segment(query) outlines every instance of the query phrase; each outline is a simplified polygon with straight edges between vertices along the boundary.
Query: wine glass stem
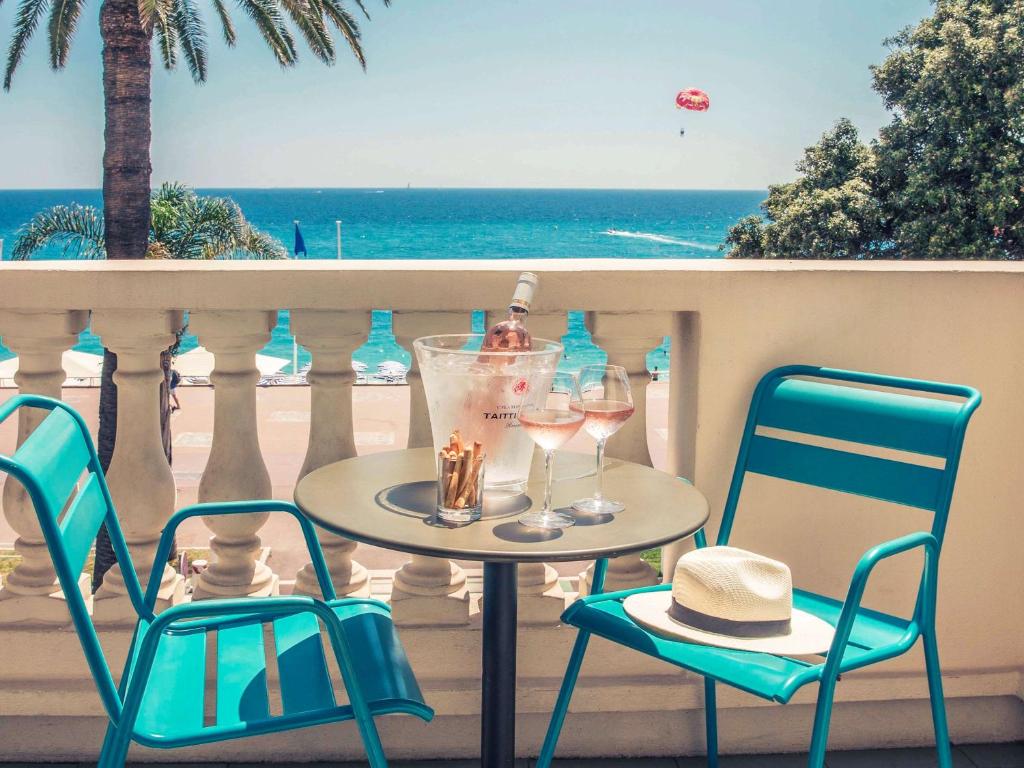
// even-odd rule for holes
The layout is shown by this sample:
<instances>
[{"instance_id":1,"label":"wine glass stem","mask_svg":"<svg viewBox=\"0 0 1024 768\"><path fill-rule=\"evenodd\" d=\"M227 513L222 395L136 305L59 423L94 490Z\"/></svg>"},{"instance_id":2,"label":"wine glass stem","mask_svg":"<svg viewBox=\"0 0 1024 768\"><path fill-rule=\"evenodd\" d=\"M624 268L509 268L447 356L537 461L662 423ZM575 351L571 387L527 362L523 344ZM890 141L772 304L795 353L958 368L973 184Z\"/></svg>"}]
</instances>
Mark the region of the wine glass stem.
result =
<instances>
[{"instance_id":1,"label":"wine glass stem","mask_svg":"<svg viewBox=\"0 0 1024 768\"><path fill-rule=\"evenodd\" d=\"M547 450L544 452L545 458L545 485L544 502L542 512L543 515L549 515L551 512L551 501L553 473L553 450Z\"/></svg>"},{"instance_id":2,"label":"wine glass stem","mask_svg":"<svg viewBox=\"0 0 1024 768\"><path fill-rule=\"evenodd\" d=\"M597 442L596 457L597 464L596 471L596 486L594 498L600 501L603 497L603 481L604 455L606 439L602 439Z\"/></svg>"}]
</instances>

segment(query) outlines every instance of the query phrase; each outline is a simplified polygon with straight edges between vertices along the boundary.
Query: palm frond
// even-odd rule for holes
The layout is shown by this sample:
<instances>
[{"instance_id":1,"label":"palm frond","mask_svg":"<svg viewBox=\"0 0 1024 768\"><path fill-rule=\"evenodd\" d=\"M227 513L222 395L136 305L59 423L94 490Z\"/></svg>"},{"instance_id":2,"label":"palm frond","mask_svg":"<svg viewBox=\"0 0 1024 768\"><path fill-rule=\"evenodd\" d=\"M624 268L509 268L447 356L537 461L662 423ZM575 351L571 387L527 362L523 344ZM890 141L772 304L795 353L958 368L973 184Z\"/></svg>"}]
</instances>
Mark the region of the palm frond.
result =
<instances>
[{"instance_id":1,"label":"palm frond","mask_svg":"<svg viewBox=\"0 0 1024 768\"><path fill-rule=\"evenodd\" d=\"M13 75L20 62L40 20L50 5L50 0L21 0L16 13L14 24L14 31L8 53L3 84L4 90L10 91Z\"/></svg>"},{"instance_id":2,"label":"palm frond","mask_svg":"<svg viewBox=\"0 0 1024 768\"><path fill-rule=\"evenodd\" d=\"M170 14L172 10L172 0L138 0L139 17L144 29L148 31L152 30L158 26L162 25L166 26Z\"/></svg>"},{"instance_id":3,"label":"palm frond","mask_svg":"<svg viewBox=\"0 0 1024 768\"><path fill-rule=\"evenodd\" d=\"M287 250L282 243L267 233L257 229L246 223L244 231L236 247L236 254L246 258L263 260L276 259L285 259L289 258Z\"/></svg>"},{"instance_id":4,"label":"palm frond","mask_svg":"<svg viewBox=\"0 0 1024 768\"><path fill-rule=\"evenodd\" d=\"M19 229L12 253L13 260L26 260L42 248L51 244L63 244L65 257L73 253L75 258L86 259L105 258L105 244L102 213L93 207L75 204L70 206L54 206L35 215L33 219Z\"/></svg>"},{"instance_id":5,"label":"palm frond","mask_svg":"<svg viewBox=\"0 0 1024 768\"><path fill-rule=\"evenodd\" d=\"M229 47L233 47L236 42L236 31L232 20L223 1L224 0L213 0L213 4L216 12L221 22L225 42Z\"/></svg>"},{"instance_id":6,"label":"palm frond","mask_svg":"<svg viewBox=\"0 0 1024 768\"><path fill-rule=\"evenodd\" d=\"M176 28L172 25L161 22L157 22L154 27L155 34L159 51L165 68L169 70L175 69L177 62L178 41Z\"/></svg>"},{"instance_id":7,"label":"palm frond","mask_svg":"<svg viewBox=\"0 0 1024 768\"><path fill-rule=\"evenodd\" d=\"M82 8L83 0L56 0L51 10L49 26L49 49L51 67L56 70L65 67L70 46Z\"/></svg>"},{"instance_id":8,"label":"palm frond","mask_svg":"<svg viewBox=\"0 0 1024 768\"><path fill-rule=\"evenodd\" d=\"M254 22L265 40L282 66L290 66L296 64L297 56L294 40L286 26L283 16L274 0L238 0L239 6Z\"/></svg>"},{"instance_id":9,"label":"palm frond","mask_svg":"<svg viewBox=\"0 0 1024 768\"><path fill-rule=\"evenodd\" d=\"M366 71L366 62L365 55L360 42L361 34L356 20L351 13L341 6L337 0L321 0L326 15L344 36L353 54L363 70Z\"/></svg>"},{"instance_id":10,"label":"palm frond","mask_svg":"<svg viewBox=\"0 0 1024 768\"><path fill-rule=\"evenodd\" d=\"M185 202L189 198L195 196L195 192L185 184L178 182L164 182L156 191L152 193L152 202L165 202L174 205L179 205Z\"/></svg>"},{"instance_id":11,"label":"palm frond","mask_svg":"<svg viewBox=\"0 0 1024 768\"><path fill-rule=\"evenodd\" d=\"M334 44L323 18L323 10L319 0L279 0L281 4L299 30L311 52L319 59L329 65L334 63L335 59Z\"/></svg>"},{"instance_id":12,"label":"palm frond","mask_svg":"<svg viewBox=\"0 0 1024 768\"><path fill-rule=\"evenodd\" d=\"M169 21L176 28L179 44L194 81L198 83L205 82L207 74L207 58L206 37L200 13L198 8L193 0L174 0L174 9Z\"/></svg>"},{"instance_id":13,"label":"palm frond","mask_svg":"<svg viewBox=\"0 0 1024 768\"><path fill-rule=\"evenodd\" d=\"M205 259L216 258L225 253L233 252L244 228L245 221L239 206L231 199L201 196L192 194L174 209L175 220L172 227L162 239L174 258L193 259Z\"/></svg>"},{"instance_id":14,"label":"palm frond","mask_svg":"<svg viewBox=\"0 0 1024 768\"><path fill-rule=\"evenodd\" d=\"M366 20L371 20L369 13L363 1L364 0L353 0L362 13Z\"/></svg>"}]
</instances>

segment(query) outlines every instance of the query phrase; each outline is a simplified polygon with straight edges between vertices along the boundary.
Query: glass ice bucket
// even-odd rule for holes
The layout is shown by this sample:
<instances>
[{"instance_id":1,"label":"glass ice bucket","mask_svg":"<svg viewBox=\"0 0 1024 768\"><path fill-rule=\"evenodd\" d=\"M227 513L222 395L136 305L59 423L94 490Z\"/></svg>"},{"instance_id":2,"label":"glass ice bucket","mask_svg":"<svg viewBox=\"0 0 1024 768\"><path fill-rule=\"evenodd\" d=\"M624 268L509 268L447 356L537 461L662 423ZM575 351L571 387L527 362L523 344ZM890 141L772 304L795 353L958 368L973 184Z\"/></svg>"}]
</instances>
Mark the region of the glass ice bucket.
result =
<instances>
[{"instance_id":1,"label":"glass ice bucket","mask_svg":"<svg viewBox=\"0 0 1024 768\"><path fill-rule=\"evenodd\" d=\"M534 443L521 427L517 417L520 402L527 391L549 388L563 350L561 343L533 337L531 351L480 351L484 334L451 334L422 337L413 342L425 392L435 453L448 445L451 433L458 428L465 442L480 441L486 454L485 490L491 495L522 493L525 488L533 456Z\"/></svg>"}]
</instances>

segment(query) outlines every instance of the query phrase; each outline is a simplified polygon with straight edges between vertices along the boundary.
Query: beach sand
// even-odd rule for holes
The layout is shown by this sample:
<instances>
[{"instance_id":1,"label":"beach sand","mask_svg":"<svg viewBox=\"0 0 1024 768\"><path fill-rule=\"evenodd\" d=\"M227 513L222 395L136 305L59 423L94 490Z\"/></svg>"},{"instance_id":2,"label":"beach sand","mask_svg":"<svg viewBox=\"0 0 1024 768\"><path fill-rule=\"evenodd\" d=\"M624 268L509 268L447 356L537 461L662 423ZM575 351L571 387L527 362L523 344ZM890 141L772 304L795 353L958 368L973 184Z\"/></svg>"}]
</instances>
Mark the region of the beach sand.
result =
<instances>
[{"instance_id":1,"label":"beach sand","mask_svg":"<svg viewBox=\"0 0 1024 768\"><path fill-rule=\"evenodd\" d=\"M309 386L276 386L256 388L258 429L262 453L271 478L274 498L291 499L308 443L310 396ZM197 501L199 482L209 454L213 424L213 388L206 386L181 386L177 390L182 409L173 415L173 472L176 483L178 508ZM360 386L353 388L353 403L355 442L359 455L404 448L408 439L409 389L405 386ZM273 515L260 532L264 545L272 548L268 562L283 581L290 581L307 559L301 537L292 519L282 515ZM648 386L648 437L655 466L665 469L667 462L668 383L663 381ZM99 389L87 387L68 387L63 390L63 399L82 413L96 436ZM400 567L409 557L404 554L359 544L354 558L369 569L392 569ZM183 523L179 535L179 547L207 547L210 535L200 519ZM0 453L9 454L15 449L16 425L12 418L0 426ZM566 449L591 454L594 444L582 431L568 445ZM8 548L17 536L4 517L0 517L0 546ZM555 565L560 574L576 576L582 569L582 563L564 563ZM18 393L14 389L0 389L0 403ZM478 568L479 564L466 563L467 567Z\"/></svg>"}]
</instances>

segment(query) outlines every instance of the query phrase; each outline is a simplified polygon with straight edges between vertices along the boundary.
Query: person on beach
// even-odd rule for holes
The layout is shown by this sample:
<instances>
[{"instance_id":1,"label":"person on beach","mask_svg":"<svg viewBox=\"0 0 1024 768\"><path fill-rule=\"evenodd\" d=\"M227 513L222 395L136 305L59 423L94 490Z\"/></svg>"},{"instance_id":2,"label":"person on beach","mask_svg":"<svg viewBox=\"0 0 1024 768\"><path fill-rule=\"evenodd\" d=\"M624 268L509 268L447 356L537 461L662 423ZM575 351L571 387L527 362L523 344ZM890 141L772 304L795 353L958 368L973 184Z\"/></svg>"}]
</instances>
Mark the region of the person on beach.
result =
<instances>
[{"instance_id":1,"label":"person on beach","mask_svg":"<svg viewBox=\"0 0 1024 768\"><path fill-rule=\"evenodd\" d=\"M174 369L173 364L169 372L169 395L172 404L171 409L172 412L182 409L180 403L176 394L176 390L181 380L180 374Z\"/></svg>"}]
</instances>

